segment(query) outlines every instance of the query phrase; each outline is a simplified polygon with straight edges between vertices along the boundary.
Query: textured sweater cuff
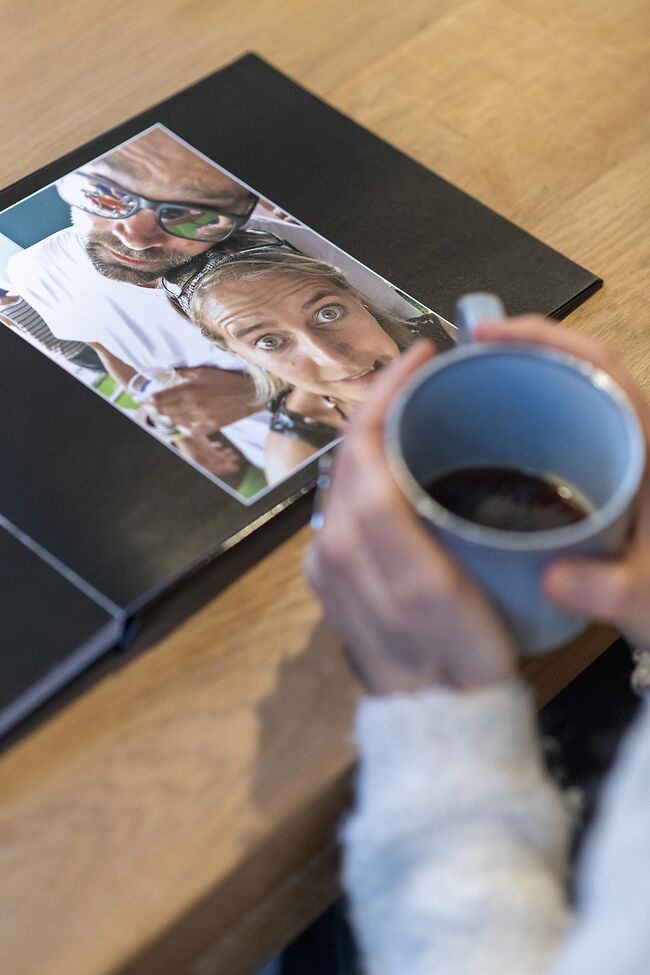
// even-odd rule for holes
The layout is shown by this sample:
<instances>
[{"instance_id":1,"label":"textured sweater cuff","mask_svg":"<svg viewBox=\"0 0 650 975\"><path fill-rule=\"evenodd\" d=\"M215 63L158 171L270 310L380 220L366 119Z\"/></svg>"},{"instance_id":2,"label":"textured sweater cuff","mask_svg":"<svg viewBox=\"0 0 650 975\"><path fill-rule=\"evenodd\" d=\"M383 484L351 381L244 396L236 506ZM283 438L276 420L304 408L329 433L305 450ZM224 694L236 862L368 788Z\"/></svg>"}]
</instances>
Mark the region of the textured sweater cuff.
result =
<instances>
[{"instance_id":1,"label":"textured sweater cuff","mask_svg":"<svg viewBox=\"0 0 650 975\"><path fill-rule=\"evenodd\" d=\"M345 883L368 972L378 975L439 972L488 975L546 972L567 923L562 881L566 862L567 816L558 791L549 778L541 761L534 713L528 691L517 680L467 693L435 689L416 695L365 699L358 708L357 731L360 759L356 809L342 829Z\"/></svg>"},{"instance_id":2,"label":"textured sweater cuff","mask_svg":"<svg viewBox=\"0 0 650 975\"><path fill-rule=\"evenodd\" d=\"M481 805L487 812L493 802L498 806L506 794L516 801L518 795L524 801L531 787L537 789L548 781L541 760L534 712L529 692L520 680L514 680L467 693L437 688L419 694L366 698L360 704L357 716L356 737L361 759L357 794L360 808L370 807L394 814L421 803L424 797L431 813L440 808L447 815L453 810L460 812Z\"/></svg>"}]
</instances>

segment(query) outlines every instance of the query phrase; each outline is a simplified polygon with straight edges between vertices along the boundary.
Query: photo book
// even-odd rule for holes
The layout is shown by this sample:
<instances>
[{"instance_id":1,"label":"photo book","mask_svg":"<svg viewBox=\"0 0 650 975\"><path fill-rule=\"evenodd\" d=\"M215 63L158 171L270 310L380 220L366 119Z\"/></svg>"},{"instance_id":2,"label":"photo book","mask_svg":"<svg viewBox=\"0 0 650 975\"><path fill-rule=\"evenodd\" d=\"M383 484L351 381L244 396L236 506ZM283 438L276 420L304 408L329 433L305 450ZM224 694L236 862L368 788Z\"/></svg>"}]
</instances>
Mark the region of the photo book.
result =
<instances>
[{"instance_id":1,"label":"photo book","mask_svg":"<svg viewBox=\"0 0 650 975\"><path fill-rule=\"evenodd\" d=\"M127 624L181 579L234 545L313 487L318 457L336 443L380 372L421 336L431 339L442 353L455 343L451 309L460 294L479 290L499 293L510 313L535 310L560 318L601 285L599 279L455 188L316 98L255 55L249 55L0 193L0 452L4 474L0 486L0 569L3 623L0 662L0 735L7 732L75 676L122 640Z\"/></svg>"}]
</instances>

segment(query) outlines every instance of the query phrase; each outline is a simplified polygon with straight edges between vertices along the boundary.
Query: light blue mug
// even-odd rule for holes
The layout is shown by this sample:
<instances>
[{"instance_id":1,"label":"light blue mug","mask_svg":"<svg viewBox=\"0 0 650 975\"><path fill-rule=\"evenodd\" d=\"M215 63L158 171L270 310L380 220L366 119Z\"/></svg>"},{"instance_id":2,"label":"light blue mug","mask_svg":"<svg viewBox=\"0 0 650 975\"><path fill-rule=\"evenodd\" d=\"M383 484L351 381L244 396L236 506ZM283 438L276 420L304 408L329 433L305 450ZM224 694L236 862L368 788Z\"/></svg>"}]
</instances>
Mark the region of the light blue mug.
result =
<instances>
[{"instance_id":1,"label":"light blue mug","mask_svg":"<svg viewBox=\"0 0 650 975\"><path fill-rule=\"evenodd\" d=\"M552 562L568 556L612 556L620 550L628 536L645 461L645 444L639 421L626 394L610 376L590 363L556 350L536 346L489 343L463 345L432 360L411 378L396 400L387 419L385 441L389 462L396 482L437 539L454 555L501 609L522 654L532 654L552 648L578 635L587 625L586 619L562 611L543 596L540 586L541 573ZM515 468L560 477L585 495L593 509L581 520L567 526L536 532L516 532L484 527L453 514L430 497L423 487L446 472L482 466Z\"/></svg>"}]
</instances>

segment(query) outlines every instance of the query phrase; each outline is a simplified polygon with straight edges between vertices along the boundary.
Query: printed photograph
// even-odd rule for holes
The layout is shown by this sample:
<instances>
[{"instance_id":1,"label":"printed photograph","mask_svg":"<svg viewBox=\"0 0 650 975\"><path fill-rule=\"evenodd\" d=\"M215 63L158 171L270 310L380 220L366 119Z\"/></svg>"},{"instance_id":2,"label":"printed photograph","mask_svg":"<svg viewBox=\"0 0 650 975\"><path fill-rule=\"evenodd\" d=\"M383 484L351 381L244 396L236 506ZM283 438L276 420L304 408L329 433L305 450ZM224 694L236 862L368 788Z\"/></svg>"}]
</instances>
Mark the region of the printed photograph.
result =
<instances>
[{"instance_id":1,"label":"printed photograph","mask_svg":"<svg viewBox=\"0 0 650 975\"><path fill-rule=\"evenodd\" d=\"M250 504L339 439L379 372L420 336L429 337L441 349L454 345L454 327L234 177L162 125L155 125L0 214L0 327L11 328L242 503Z\"/></svg>"}]
</instances>

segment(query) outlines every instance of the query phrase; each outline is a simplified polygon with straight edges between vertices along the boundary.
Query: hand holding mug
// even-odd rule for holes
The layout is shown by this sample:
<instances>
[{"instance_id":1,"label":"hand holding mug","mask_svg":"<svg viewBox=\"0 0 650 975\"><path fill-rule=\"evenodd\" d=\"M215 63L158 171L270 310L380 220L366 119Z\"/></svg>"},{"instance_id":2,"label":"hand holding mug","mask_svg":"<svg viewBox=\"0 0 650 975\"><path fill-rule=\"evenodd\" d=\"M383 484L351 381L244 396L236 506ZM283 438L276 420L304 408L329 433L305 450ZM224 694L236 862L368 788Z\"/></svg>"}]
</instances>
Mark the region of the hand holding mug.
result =
<instances>
[{"instance_id":1,"label":"hand holding mug","mask_svg":"<svg viewBox=\"0 0 650 975\"><path fill-rule=\"evenodd\" d=\"M505 678L515 670L515 648L510 632L491 601L429 531L392 478L384 448L385 419L404 383L433 357L435 351L426 343L418 343L379 379L368 400L356 416L339 451L331 486L323 507L324 527L307 554L306 571L330 618L348 644L353 661L370 688L378 692L410 691L437 684L466 689ZM650 482L647 471L641 489L641 506L631 542L622 555L614 560L573 559L549 566L540 578L548 599L568 610L615 623L636 645L650 645ZM650 438L650 410L631 378L602 346L536 317L482 325L477 332L478 340L546 345L586 360L611 374L632 401L643 425L646 439Z\"/></svg>"},{"instance_id":2,"label":"hand holding mug","mask_svg":"<svg viewBox=\"0 0 650 975\"><path fill-rule=\"evenodd\" d=\"M355 416L337 455L330 487L322 505L323 526L306 555L305 570L333 625L346 641L355 668L369 688L378 693L414 691L437 683L467 689L507 678L516 668L513 643L500 617L473 581L430 535L395 482L388 467L384 446L384 426L386 414L402 384L436 353L430 342L420 341L378 379L370 396Z\"/></svg>"},{"instance_id":3,"label":"hand holding mug","mask_svg":"<svg viewBox=\"0 0 650 975\"><path fill-rule=\"evenodd\" d=\"M634 646L650 649L650 472L647 464L639 495L639 506L632 537L621 555L613 559L574 559L558 561L548 568L543 578L543 587L548 597L558 605L572 612L615 625ZM525 342L562 350L592 363L613 377L632 402L643 429L646 442L647 457L650 458L650 407L631 375L605 345L551 324L541 316L527 316L515 319L479 325L476 335L477 340L491 342Z\"/></svg>"}]
</instances>

